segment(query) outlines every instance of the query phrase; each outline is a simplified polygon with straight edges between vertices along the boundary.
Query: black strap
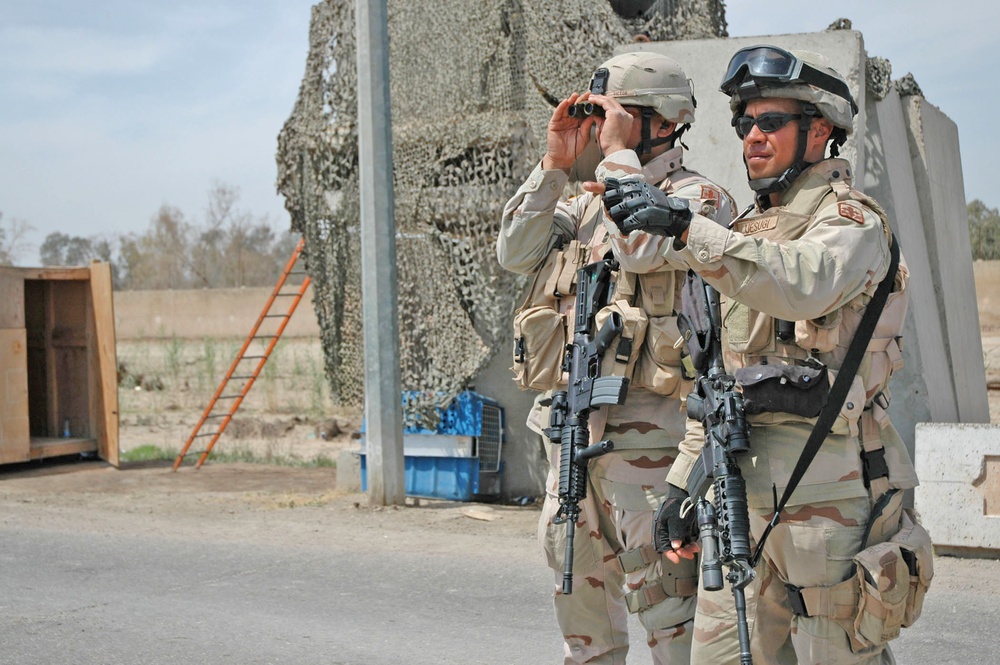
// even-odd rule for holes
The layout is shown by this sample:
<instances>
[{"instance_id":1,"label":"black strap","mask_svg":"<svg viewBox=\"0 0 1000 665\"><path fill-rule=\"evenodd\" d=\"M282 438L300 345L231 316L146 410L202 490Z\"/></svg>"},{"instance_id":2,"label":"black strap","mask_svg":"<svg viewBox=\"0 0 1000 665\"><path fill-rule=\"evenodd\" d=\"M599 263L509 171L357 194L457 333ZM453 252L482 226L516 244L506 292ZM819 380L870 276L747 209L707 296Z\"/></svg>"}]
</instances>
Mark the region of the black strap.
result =
<instances>
[{"instance_id":1,"label":"black strap","mask_svg":"<svg viewBox=\"0 0 1000 665\"><path fill-rule=\"evenodd\" d=\"M890 249L891 259L886 276L880 283L866 309L832 387L827 401L814 426L792 473L781 499L777 503L773 517L759 540L751 565L756 566L763 552L764 544L771 531L780 522L780 514L820 448L842 407L855 377L894 282L900 255L898 243L893 236Z\"/></svg>"}]
</instances>

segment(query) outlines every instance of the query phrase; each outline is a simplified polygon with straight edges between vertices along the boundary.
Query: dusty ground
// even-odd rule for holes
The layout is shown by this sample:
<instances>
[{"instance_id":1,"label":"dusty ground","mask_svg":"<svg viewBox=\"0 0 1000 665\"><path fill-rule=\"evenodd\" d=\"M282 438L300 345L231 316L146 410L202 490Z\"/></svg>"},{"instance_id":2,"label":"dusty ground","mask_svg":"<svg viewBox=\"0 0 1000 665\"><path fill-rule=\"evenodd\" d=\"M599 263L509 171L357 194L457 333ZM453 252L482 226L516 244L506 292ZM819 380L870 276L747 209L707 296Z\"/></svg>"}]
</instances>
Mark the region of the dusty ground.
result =
<instances>
[{"instance_id":1,"label":"dusty ground","mask_svg":"<svg viewBox=\"0 0 1000 665\"><path fill-rule=\"evenodd\" d=\"M199 513L258 511L263 516L299 506L324 506L323 513L340 522L371 513L365 496L336 489L336 470L330 465L344 448L357 449L360 412L332 407L322 379L318 342L290 341L279 346L271 372L257 383L202 469L193 469L193 457L174 474L168 462L125 462L119 472L101 463L65 460L0 468L0 491L10 500L51 506L51 518L58 519L59 509L83 503L106 514L117 514L129 528L144 529L150 524L142 515L173 515L172 528L183 529L188 518L195 529ZM122 453L155 446L172 458L183 446L216 387L217 376L223 373L236 349L202 343L119 343L119 354L127 369L120 394ZM497 523L491 528L510 529L520 537L531 537L537 513L535 508L522 509L420 500L421 507L433 509L414 511L385 510L377 519L433 523L446 531L468 522ZM989 330L982 335L988 381L999 389L989 390L991 421L1000 424L1000 330ZM477 508L481 513L470 516L462 512ZM208 363L212 354L226 361ZM248 459L267 463L243 463Z\"/></svg>"},{"instance_id":2,"label":"dusty ground","mask_svg":"<svg viewBox=\"0 0 1000 665\"><path fill-rule=\"evenodd\" d=\"M177 473L170 468L175 455L182 450L237 350L236 343L184 342L118 342L119 359L125 365L120 393L120 447L124 461L118 471L101 462L69 458L0 468L0 505L30 507L19 519L33 515L54 527L64 522L67 528L82 529L80 521L92 522L95 528L145 533L168 529L178 537L196 536L210 523L219 536L231 528L233 538L246 537L245 521L250 518L262 520L261 539L268 536L267 523L307 521L310 534L318 524L334 539L385 527L413 537L415 546L428 527L445 534L482 531L491 535L532 540L539 509L407 498L409 508L370 508L367 495L337 489L335 461L342 450L359 448L360 411L332 406L322 375L319 342L283 341L202 467L193 468L197 455L188 455ZM130 454L154 448L166 453L169 461L127 461ZM189 450L202 451L208 439L198 439Z\"/></svg>"},{"instance_id":3,"label":"dusty ground","mask_svg":"<svg viewBox=\"0 0 1000 665\"><path fill-rule=\"evenodd\" d=\"M138 534L167 534L180 539L199 539L208 527L217 540L248 538L247 520L253 520L255 539L264 544L278 538L284 544L291 538L363 541L373 530L390 529L400 538L400 546L428 548L427 529L444 534L479 534L525 541L532 538L538 509L407 498L407 507L369 507L366 495L336 490L334 469L326 467L297 468L263 464L239 463L208 463L199 469L185 468L173 473L168 463L126 463L118 471L99 461L74 460L0 469L0 506L4 506L2 524L44 524L46 529Z\"/></svg>"}]
</instances>

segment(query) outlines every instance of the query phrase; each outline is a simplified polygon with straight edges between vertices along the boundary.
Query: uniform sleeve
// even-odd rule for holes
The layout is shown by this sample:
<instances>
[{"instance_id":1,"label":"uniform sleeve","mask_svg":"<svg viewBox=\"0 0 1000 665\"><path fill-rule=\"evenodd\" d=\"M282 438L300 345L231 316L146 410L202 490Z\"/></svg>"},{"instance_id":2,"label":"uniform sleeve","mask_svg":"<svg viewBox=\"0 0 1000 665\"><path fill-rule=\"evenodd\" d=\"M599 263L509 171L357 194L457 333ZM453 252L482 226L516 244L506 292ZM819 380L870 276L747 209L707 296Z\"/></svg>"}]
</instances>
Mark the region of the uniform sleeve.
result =
<instances>
[{"instance_id":1,"label":"uniform sleeve","mask_svg":"<svg viewBox=\"0 0 1000 665\"><path fill-rule=\"evenodd\" d=\"M569 177L562 170L543 170L540 163L504 207L496 246L498 261L506 270L529 275L538 268L550 251L560 240L569 241L576 237L579 202L560 203L560 198Z\"/></svg>"},{"instance_id":2,"label":"uniform sleeve","mask_svg":"<svg viewBox=\"0 0 1000 665\"><path fill-rule=\"evenodd\" d=\"M672 259L667 250L674 239L638 231L631 232L626 238L611 219L605 214L604 222L616 257L623 269L629 272L642 274L665 270L686 270L687 266L681 262ZM686 185L674 191L671 195L689 200L692 210L709 216L726 224L732 220L732 208L728 198L721 189L699 180ZM633 174L629 172L621 175L611 172L609 168L605 174L620 177ZM638 161L633 151L628 151L632 154L637 165ZM642 179L641 170L638 175Z\"/></svg>"},{"instance_id":3,"label":"uniform sleeve","mask_svg":"<svg viewBox=\"0 0 1000 665\"><path fill-rule=\"evenodd\" d=\"M868 208L854 201L843 201L825 207L818 212L815 224L799 238L781 243L727 229L703 217L695 216L689 228L686 247L679 250L668 249L668 254L680 258L722 293L752 308L775 317L793 321L818 318L842 306L863 292L873 289L886 273L889 261L888 240L879 217Z\"/></svg>"},{"instance_id":4,"label":"uniform sleeve","mask_svg":"<svg viewBox=\"0 0 1000 665\"><path fill-rule=\"evenodd\" d=\"M688 417L685 436L678 445L679 453L667 475L667 481L671 484L687 491L689 478L696 465L701 463L700 458L702 449L704 445L704 430L702 422Z\"/></svg>"}]
</instances>

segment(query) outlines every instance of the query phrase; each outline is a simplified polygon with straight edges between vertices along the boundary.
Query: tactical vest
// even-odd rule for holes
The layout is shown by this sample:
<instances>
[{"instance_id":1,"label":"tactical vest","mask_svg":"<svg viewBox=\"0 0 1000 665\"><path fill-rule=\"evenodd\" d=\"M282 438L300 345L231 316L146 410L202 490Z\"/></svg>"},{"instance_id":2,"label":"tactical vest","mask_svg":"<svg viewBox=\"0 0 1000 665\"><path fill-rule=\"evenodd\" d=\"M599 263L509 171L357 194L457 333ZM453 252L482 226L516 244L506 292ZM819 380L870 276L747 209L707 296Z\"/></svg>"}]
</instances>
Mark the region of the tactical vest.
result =
<instances>
[{"instance_id":1,"label":"tactical vest","mask_svg":"<svg viewBox=\"0 0 1000 665\"><path fill-rule=\"evenodd\" d=\"M818 319L784 322L729 298L723 300L723 348L726 365L742 384L758 377L774 377L781 370L788 377L787 368L825 367L828 376L821 377L826 385L832 384L867 306L877 286L877 282L838 309ZM833 433L860 437L866 453L866 480L879 495L889 487L913 487L917 479L902 442L890 423L886 411L890 398L888 386L891 375L902 367L901 338L906 315L908 271L901 262L890 293ZM857 202L872 210L882 222L883 232L892 239L886 215L876 201L851 187L844 174L850 168L844 160L825 160L805 176L815 180L786 205L734 221L733 231L779 243L799 238L817 224L817 213L828 206L847 201ZM749 415L751 423L759 425L809 421L816 416L777 411Z\"/></svg>"},{"instance_id":2,"label":"tactical vest","mask_svg":"<svg viewBox=\"0 0 1000 665\"><path fill-rule=\"evenodd\" d=\"M536 276L526 300L515 316L515 347L514 364L515 382L523 389L548 390L565 386L565 378L561 372L562 354L557 352L572 340L577 272L582 265L602 259L611 251L610 235L605 227L601 198L596 195L586 209L575 240L552 250ZM669 397L682 397L690 391L692 377L683 370L676 316L684 273L668 269L659 272L638 274L621 270L616 273L612 302L596 315L598 329L614 311L621 316L623 331L612 343L602 362L601 376L625 376L630 379L630 390L644 389ZM680 168L659 185L668 194L694 182L708 182L698 174ZM715 215L712 201L706 201L701 213Z\"/></svg>"}]
</instances>

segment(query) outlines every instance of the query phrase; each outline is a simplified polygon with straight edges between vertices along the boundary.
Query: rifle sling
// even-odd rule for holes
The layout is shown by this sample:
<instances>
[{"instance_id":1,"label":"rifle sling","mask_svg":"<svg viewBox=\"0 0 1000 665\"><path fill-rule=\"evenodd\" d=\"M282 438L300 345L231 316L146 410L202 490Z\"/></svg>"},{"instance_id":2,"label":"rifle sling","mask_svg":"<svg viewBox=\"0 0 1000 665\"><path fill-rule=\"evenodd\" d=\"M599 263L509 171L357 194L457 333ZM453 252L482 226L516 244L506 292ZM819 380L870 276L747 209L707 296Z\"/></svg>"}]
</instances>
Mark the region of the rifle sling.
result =
<instances>
[{"instance_id":1,"label":"rifle sling","mask_svg":"<svg viewBox=\"0 0 1000 665\"><path fill-rule=\"evenodd\" d=\"M832 387L828 399L821 412L793 470L781 499L777 503L774 514L759 541L751 563L755 567L761 557L767 537L780 520L780 514L823 443L843 405L872 336L895 279L899 261L900 249L894 236L890 245L891 260L886 276L880 283L867 307Z\"/></svg>"}]
</instances>

